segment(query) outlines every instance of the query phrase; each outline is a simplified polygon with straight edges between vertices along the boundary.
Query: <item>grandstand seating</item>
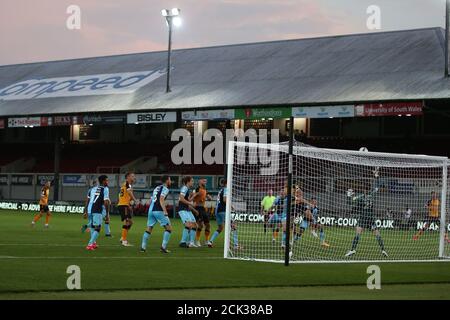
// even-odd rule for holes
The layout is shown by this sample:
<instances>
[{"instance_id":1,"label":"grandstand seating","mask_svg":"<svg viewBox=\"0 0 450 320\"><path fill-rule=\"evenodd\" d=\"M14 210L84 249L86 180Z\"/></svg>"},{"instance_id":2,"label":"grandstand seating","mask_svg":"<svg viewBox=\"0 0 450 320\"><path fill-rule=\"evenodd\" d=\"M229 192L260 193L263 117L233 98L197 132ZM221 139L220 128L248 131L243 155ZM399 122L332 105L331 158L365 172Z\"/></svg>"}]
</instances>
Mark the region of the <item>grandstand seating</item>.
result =
<instances>
[{"instance_id":1,"label":"grandstand seating","mask_svg":"<svg viewBox=\"0 0 450 320\"><path fill-rule=\"evenodd\" d=\"M123 144L92 143L88 144L65 144L62 149L61 166L61 173L97 173L100 166L107 173L114 173L122 166L134 160L144 156L155 156L158 160L158 167L152 173L166 173L200 175L221 175L224 171L223 165L174 165L171 160L171 152L173 144L169 143L159 144L145 144L131 143ZM449 144L449 138L429 137L414 137L407 140L399 138L372 139L362 138L310 137L303 142L319 147L356 150L362 147L366 147L371 151L423 154L445 156L450 156L450 149L441 147ZM5 144L1 145L0 167L19 159L35 158L35 165L24 171L35 173L50 173L54 171L54 146L50 144Z\"/></svg>"}]
</instances>

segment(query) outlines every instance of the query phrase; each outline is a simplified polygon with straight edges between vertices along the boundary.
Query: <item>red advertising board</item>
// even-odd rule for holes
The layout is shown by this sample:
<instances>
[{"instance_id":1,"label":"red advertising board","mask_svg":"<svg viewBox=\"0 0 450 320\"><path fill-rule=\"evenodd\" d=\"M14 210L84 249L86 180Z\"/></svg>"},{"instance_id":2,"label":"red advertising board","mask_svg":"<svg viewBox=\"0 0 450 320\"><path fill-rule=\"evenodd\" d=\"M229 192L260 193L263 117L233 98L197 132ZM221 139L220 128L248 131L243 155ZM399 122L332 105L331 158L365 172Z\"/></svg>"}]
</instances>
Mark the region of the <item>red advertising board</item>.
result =
<instances>
[{"instance_id":1,"label":"red advertising board","mask_svg":"<svg viewBox=\"0 0 450 320\"><path fill-rule=\"evenodd\" d=\"M0 119L0 129L4 129L5 127L5 120L4 119Z\"/></svg>"},{"instance_id":2,"label":"red advertising board","mask_svg":"<svg viewBox=\"0 0 450 320\"><path fill-rule=\"evenodd\" d=\"M29 127L42 127L51 126L52 124L52 119L47 117L29 117L27 118L9 118L8 121L8 127L12 128Z\"/></svg>"},{"instance_id":3,"label":"red advertising board","mask_svg":"<svg viewBox=\"0 0 450 320\"><path fill-rule=\"evenodd\" d=\"M381 116L404 116L423 115L423 102L401 102L397 103L387 103L355 105L356 116L362 117Z\"/></svg>"}]
</instances>

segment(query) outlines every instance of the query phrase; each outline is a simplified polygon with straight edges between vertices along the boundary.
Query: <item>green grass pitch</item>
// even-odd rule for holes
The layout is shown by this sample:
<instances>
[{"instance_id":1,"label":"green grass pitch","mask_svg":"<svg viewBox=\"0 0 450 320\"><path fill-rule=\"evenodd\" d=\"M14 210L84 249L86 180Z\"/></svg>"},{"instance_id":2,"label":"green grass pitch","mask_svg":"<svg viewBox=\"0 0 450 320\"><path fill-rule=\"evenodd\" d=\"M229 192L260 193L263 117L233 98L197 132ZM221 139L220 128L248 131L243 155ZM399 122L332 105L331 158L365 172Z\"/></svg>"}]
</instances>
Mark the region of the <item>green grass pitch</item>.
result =
<instances>
[{"instance_id":1,"label":"green grass pitch","mask_svg":"<svg viewBox=\"0 0 450 320\"><path fill-rule=\"evenodd\" d=\"M54 215L49 229L44 229L41 220L34 229L30 227L32 213L0 211L0 299L294 299L450 299L450 263L381 263L382 290L368 290L366 286L367 276L366 271L368 264L361 263L349 264L295 264L288 267L278 264L223 259L223 235L219 239L216 248L181 249L177 246L183 228L178 220L173 220L174 230L169 248L173 252L167 256L159 252L162 235L161 228L156 228L145 254L137 252L146 221L143 217L137 217L129 235L129 241L136 246L126 248L119 245L121 223L117 216L113 216L111 223L114 238L110 239L101 235L98 241L100 248L94 252L88 252L84 249L89 235L80 233L80 227L84 220L78 215ZM81 291L69 291L66 286L67 276L66 270L69 265L78 265L81 269Z\"/></svg>"}]
</instances>

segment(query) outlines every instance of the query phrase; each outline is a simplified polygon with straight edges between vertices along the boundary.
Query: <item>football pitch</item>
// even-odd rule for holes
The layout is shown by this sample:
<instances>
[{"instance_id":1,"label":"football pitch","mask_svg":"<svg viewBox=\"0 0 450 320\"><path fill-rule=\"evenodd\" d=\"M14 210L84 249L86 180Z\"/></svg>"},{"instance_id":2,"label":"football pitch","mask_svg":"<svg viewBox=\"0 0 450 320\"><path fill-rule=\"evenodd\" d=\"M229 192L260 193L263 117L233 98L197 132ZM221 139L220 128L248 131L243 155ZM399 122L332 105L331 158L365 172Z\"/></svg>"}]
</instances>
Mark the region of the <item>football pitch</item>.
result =
<instances>
[{"instance_id":1,"label":"football pitch","mask_svg":"<svg viewBox=\"0 0 450 320\"><path fill-rule=\"evenodd\" d=\"M42 220L33 228L29 227L33 213L0 211L0 299L221 299L426 299L450 299L450 263L441 262L431 263L375 263L381 267L381 290L367 290L366 283L368 276L366 269L370 264L365 263L345 264L293 264L288 267L278 264L223 259L223 234L219 239L215 248L198 248L188 249L178 248L182 227L179 220L172 220L174 230L169 246L171 255L164 255L159 252L162 236L162 228L156 227L149 244L147 253L139 253L139 246L146 221L145 217L136 217L128 238L133 247L122 247L119 243L121 224L117 216L113 216L111 223L114 238L104 238L103 231L98 241L99 249L93 253L85 250L88 234L82 234L79 229L84 222L80 215L54 215L49 229L44 229ZM66 283L69 276L66 272L69 265L78 265L81 270L81 291L71 291L67 289ZM212 221L212 231L217 227Z\"/></svg>"}]
</instances>

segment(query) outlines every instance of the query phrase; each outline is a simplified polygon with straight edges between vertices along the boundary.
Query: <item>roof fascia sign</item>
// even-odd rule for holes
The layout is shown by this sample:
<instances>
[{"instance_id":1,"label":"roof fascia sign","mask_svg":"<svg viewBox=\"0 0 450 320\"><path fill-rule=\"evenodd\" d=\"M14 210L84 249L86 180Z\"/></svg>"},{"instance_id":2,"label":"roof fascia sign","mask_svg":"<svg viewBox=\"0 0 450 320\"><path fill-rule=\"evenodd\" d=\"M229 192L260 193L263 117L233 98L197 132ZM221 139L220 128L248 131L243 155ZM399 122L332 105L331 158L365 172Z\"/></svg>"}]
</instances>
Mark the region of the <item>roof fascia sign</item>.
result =
<instances>
[{"instance_id":1,"label":"roof fascia sign","mask_svg":"<svg viewBox=\"0 0 450 320\"><path fill-rule=\"evenodd\" d=\"M145 71L121 73L77 76L41 79L32 79L12 84L0 90L0 100L23 100L43 98L66 97L119 94L129 94L165 75L166 71L158 70L156 71Z\"/></svg>"},{"instance_id":2,"label":"roof fascia sign","mask_svg":"<svg viewBox=\"0 0 450 320\"><path fill-rule=\"evenodd\" d=\"M332 106L310 107L298 107L292 109L292 116L296 118L308 118L312 119L317 118L346 118L355 116L355 109L354 105L344 105L340 106Z\"/></svg>"},{"instance_id":3,"label":"roof fascia sign","mask_svg":"<svg viewBox=\"0 0 450 320\"><path fill-rule=\"evenodd\" d=\"M235 118L238 119L250 120L269 119L277 119L290 118L292 114L292 108L247 108L245 109L239 109L235 110Z\"/></svg>"}]
</instances>

